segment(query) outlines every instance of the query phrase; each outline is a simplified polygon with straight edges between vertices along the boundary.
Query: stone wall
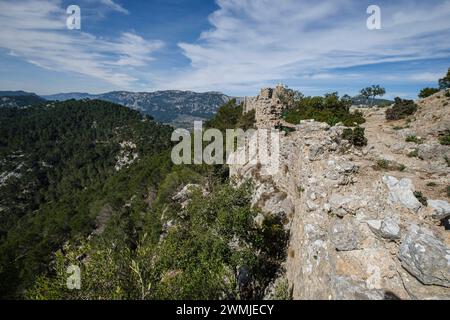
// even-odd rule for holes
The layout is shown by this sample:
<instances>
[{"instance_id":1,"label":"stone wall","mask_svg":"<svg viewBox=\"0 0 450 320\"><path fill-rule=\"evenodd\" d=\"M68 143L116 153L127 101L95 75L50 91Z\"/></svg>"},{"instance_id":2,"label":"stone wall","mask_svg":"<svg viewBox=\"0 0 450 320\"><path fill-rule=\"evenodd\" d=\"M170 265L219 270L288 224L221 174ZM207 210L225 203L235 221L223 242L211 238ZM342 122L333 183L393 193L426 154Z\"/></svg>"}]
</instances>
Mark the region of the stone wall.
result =
<instances>
[{"instance_id":1,"label":"stone wall","mask_svg":"<svg viewBox=\"0 0 450 320\"><path fill-rule=\"evenodd\" d=\"M429 200L428 207L421 204L414 195L414 191L424 189L422 174L444 184L448 180L450 169L442 159L417 159L391 152L390 139L396 139L397 132L384 122L384 110L379 110L367 118L366 129L370 145L361 149L356 148L340 137L344 127L339 126L331 127L326 124L313 121L303 121L288 135L283 134L280 143L280 171L276 174L266 174L263 166L250 164L230 166L230 174L242 181L250 179L254 182L255 188L253 203L262 209L265 215L281 215L286 222L285 228L291 233L284 269L279 278L287 279L295 299L450 299L450 234L440 222L450 217L450 204L444 200ZM274 94L277 90L263 89L259 96L247 102L247 110L256 109L258 129L275 123L283 108ZM403 171L376 169L376 160L379 156L407 163L407 169ZM437 140L436 136L429 136L430 140ZM443 193L434 193L440 197Z\"/></svg>"},{"instance_id":2,"label":"stone wall","mask_svg":"<svg viewBox=\"0 0 450 320\"><path fill-rule=\"evenodd\" d=\"M249 112L255 109L255 117L258 128L272 128L281 125L285 125L289 126L289 124L285 124L282 120L282 114L288 106L282 102L282 97L287 95L286 89L283 85L279 85L274 88L265 88L261 89L260 94L256 97L246 97L244 101L244 112Z\"/></svg>"}]
</instances>

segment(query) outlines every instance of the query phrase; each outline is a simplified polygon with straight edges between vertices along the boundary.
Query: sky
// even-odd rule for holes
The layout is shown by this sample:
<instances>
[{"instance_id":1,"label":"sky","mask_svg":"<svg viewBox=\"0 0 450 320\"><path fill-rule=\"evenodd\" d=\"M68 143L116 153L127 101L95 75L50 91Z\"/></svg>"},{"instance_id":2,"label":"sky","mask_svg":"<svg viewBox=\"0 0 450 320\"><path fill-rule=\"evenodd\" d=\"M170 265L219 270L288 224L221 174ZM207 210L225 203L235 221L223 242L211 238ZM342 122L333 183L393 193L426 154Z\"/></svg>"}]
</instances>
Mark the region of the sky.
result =
<instances>
[{"instance_id":1,"label":"sky","mask_svg":"<svg viewBox=\"0 0 450 320\"><path fill-rule=\"evenodd\" d=\"M422 87L437 86L438 79L443 77L450 66L450 0L398 0L394 1L382 0L183 0L0 0L0 90L22 90L43 94L66 92L80 92L99 93L115 90L144 91L166 90L219 91L232 96L256 95L260 88L282 83L307 95L319 95L336 91L342 94L356 95L361 88L378 83L387 89L386 97L415 98ZM69 5L78 5L81 10L81 30L69 30L66 25L67 15L66 10ZM370 4L380 7L381 29L369 30L366 21L373 14L366 11Z\"/></svg>"}]
</instances>

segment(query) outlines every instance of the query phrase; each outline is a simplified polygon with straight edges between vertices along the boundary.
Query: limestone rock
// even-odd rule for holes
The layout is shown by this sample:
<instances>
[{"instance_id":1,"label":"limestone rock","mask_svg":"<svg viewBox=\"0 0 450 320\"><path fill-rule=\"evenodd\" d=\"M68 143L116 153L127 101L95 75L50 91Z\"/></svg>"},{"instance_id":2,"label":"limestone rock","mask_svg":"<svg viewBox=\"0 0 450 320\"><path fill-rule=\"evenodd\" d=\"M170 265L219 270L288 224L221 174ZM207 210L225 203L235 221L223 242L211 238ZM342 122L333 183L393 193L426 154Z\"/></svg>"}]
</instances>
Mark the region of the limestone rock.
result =
<instances>
[{"instance_id":1,"label":"limestone rock","mask_svg":"<svg viewBox=\"0 0 450 320\"><path fill-rule=\"evenodd\" d=\"M340 300L384 300L385 296L383 291L375 289L368 289L364 282L352 280L351 278L347 277L336 277L334 284L335 299Z\"/></svg>"},{"instance_id":2,"label":"limestone rock","mask_svg":"<svg viewBox=\"0 0 450 320\"><path fill-rule=\"evenodd\" d=\"M414 195L412 182L410 179L404 178L399 181L395 177L389 176L383 176L383 182L388 186L389 192L389 200L393 203L397 203L415 212L416 212L421 208L421 204Z\"/></svg>"},{"instance_id":3,"label":"limestone rock","mask_svg":"<svg viewBox=\"0 0 450 320\"><path fill-rule=\"evenodd\" d=\"M323 153L324 153L324 149L323 146L319 145L314 145L310 147L309 160L312 161L318 160Z\"/></svg>"},{"instance_id":4,"label":"limestone rock","mask_svg":"<svg viewBox=\"0 0 450 320\"><path fill-rule=\"evenodd\" d=\"M408 233L402 243L399 250L398 255L403 267L420 281L427 285L436 285L450 287L450 249L428 229L416 225L412 225Z\"/></svg>"},{"instance_id":5,"label":"limestone rock","mask_svg":"<svg viewBox=\"0 0 450 320\"><path fill-rule=\"evenodd\" d=\"M447 201L439 200L428 200L428 206L433 209L433 213L432 218L441 220L446 218L450 216L450 205Z\"/></svg>"},{"instance_id":6,"label":"limestone rock","mask_svg":"<svg viewBox=\"0 0 450 320\"><path fill-rule=\"evenodd\" d=\"M357 210L365 205L362 200L358 197L352 194L343 194L345 195L337 194L333 194L329 200L329 204L331 208L331 211L339 217L343 217L348 214L355 214Z\"/></svg>"},{"instance_id":7,"label":"limestone rock","mask_svg":"<svg viewBox=\"0 0 450 320\"><path fill-rule=\"evenodd\" d=\"M418 154L421 159L427 160L436 159L440 159L444 156L450 156L450 147L435 143L433 144L422 144L418 146Z\"/></svg>"},{"instance_id":8,"label":"limestone rock","mask_svg":"<svg viewBox=\"0 0 450 320\"><path fill-rule=\"evenodd\" d=\"M400 228L397 222L392 218L386 218L383 220L371 220L367 221L367 223L372 231L376 234L379 235L384 238L392 240L399 239L400 237Z\"/></svg>"},{"instance_id":9,"label":"limestone rock","mask_svg":"<svg viewBox=\"0 0 450 320\"><path fill-rule=\"evenodd\" d=\"M337 251L349 251L354 250L358 248L359 238L357 229L351 223L342 221L343 222L339 221L331 227L331 240Z\"/></svg>"}]
</instances>

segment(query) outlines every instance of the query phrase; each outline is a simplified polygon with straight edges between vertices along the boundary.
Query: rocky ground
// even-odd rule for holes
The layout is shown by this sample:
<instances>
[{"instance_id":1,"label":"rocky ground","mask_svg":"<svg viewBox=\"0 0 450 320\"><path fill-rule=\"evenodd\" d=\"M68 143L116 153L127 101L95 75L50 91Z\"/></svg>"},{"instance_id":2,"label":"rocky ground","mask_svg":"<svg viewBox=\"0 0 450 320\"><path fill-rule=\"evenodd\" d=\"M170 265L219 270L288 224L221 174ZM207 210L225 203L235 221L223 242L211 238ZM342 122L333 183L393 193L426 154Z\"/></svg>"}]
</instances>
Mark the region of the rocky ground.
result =
<instances>
[{"instance_id":1,"label":"rocky ground","mask_svg":"<svg viewBox=\"0 0 450 320\"><path fill-rule=\"evenodd\" d=\"M262 208L265 214L282 215L290 232L290 241L284 271L279 277L288 280L293 299L450 299L450 233L445 226L450 216L449 200L445 189L450 183L450 168L444 157L450 157L450 147L439 144L438 137L450 129L450 99L441 92L418 102L419 110L411 119L392 122L385 121L384 109L366 109L364 113L367 121L364 125L368 142L367 146L359 150L340 138L344 127L340 126L330 127L326 124L312 121L305 121L297 126L295 131L283 136L280 143L280 171L274 175L266 174L264 166L250 164L231 167L231 175L240 180L251 179L255 185L254 204ZM427 206L421 203L414 193L420 191L428 200Z\"/></svg>"}]
</instances>

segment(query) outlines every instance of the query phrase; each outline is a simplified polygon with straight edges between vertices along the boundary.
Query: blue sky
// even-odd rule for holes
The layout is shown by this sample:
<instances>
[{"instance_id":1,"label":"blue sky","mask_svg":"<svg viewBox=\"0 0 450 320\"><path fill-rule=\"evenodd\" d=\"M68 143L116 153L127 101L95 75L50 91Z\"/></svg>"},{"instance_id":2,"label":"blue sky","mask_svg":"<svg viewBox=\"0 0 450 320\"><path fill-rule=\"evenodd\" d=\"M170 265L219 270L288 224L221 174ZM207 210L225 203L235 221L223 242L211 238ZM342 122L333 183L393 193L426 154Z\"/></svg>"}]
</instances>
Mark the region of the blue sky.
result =
<instances>
[{"instance_id":1,"label":"blue sky","mask_svg":"<svg viewBox=\"0 0 450 320\"><path fill-rule=\"evenodd\" d=\"M0 90L25 90L43 94L78 91L96 93L114 90L147 91L174 89L200 91L220 91L230 95L255 95L261 87L282 83L308 94L320 95L332 91L354 95L363 87L373 84L380 84L387 88L387 97L397 96L414 98L422 87L437 85L437 80L445 74L450 65L450 0L417 1L413 0L380 1L350 0L148 0L144 1L110 0L0 0ZM81 8L81 30L67 30L65 9L73 3ZM367 7L373 3L381 8L381 30L367 30Z\"/></svg>"}]
</instances>

